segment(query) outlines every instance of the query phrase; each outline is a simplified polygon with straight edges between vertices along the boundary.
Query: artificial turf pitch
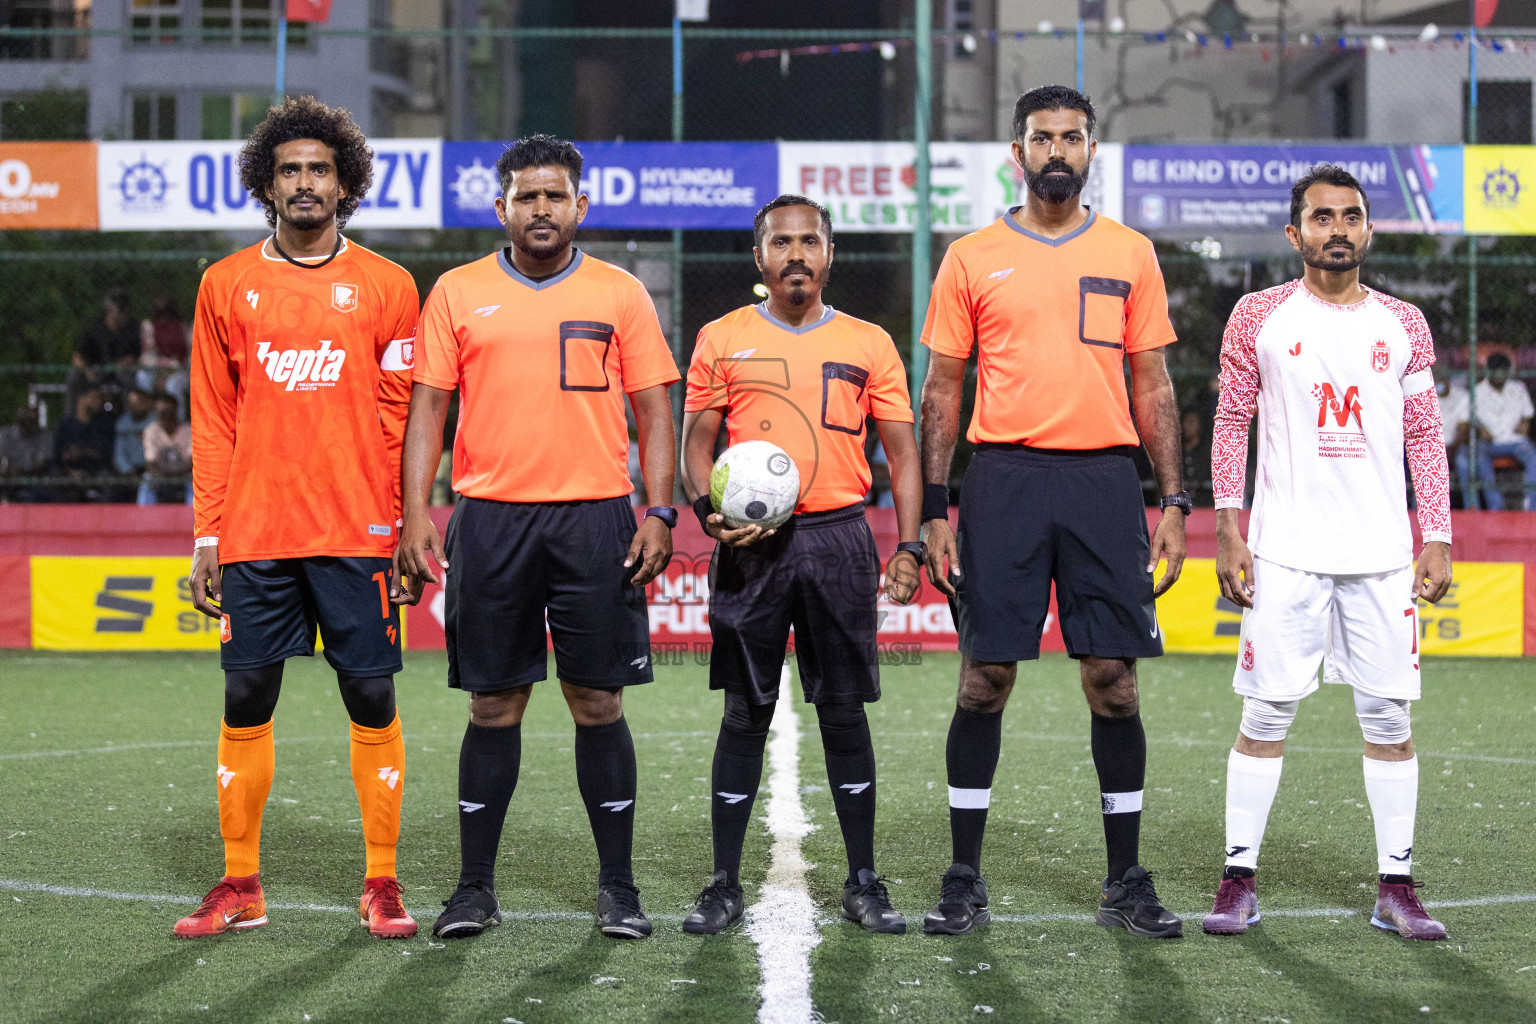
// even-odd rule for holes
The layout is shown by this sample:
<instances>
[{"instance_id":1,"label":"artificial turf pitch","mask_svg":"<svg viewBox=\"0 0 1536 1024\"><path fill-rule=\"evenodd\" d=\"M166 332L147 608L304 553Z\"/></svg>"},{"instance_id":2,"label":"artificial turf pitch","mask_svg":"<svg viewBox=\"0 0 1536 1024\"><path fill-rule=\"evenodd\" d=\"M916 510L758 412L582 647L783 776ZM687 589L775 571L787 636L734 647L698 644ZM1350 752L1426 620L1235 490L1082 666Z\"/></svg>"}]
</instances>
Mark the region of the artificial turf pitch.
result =
<instances>
[{"instance_id":1,"label":"artificial turf pitch","mask_svg":"<svg viewBox=\"0 0 1536 1024\"><path fill-rule=\"evenodd\" d=\"M524 725L522 770L497 866L506 924L473 940L433 943L429 925L457 877L456 772L466 701L445 689L442 656L411 654L397 686L408 751L399 874L422 934L404 943L369 939L355 913L364 862L342 705L323 659L291 661L277 713L278 769L263 829L263 873L272 924L203 941L172 941L169 929L222 873L214 788L214 748L222 691L215 657L199 655L71 656L9 651L0 664L0 1021L218 1021L735 1022L755 1019L761 977L755 942L742 930L706 940L677 927L710 872L707 780L721 704L698 665L665 667L626 701L640 766L635 873L657 934L643 943L603 939L591 925L597 861L574 778L571 720L552 684L538 685ZM815 829L805 843L810 893L823 915L809 983L819 1018L828 1021L1487 1021L1536 1021L1536 816L1532 807L1536 673L1522 661L1428 661L1414 714L1421 775L1415 875L1449 927L1448 943L1410 943L1367 925L1375 889L1373 833L1361 779L1360 738L1346 690L1330 686L1302 703L1260 863L1261 922L1245 937L1216 939L1199 931L1221 871L1225 757L1240 715L1228 657L1166 657L1140 666L1150 755L1141 853L1167 905L1186 916L1185 938L1155 943L1090 923L1104 864L1097 790L1074 663L1056 656L1025 666L1008 711L983 860L995 922L967 938L933 938L920 933L949 855L943 752L956 682L955 655L884 669L885 699L869 708L879 759L878 863L911 927L906 936L869 936L835 917L846 868L811 710L799 704L802 796ZM770 837L757 826L749 836L743 873L749 904L764 876Z\"/></svg>"}]
</instances>

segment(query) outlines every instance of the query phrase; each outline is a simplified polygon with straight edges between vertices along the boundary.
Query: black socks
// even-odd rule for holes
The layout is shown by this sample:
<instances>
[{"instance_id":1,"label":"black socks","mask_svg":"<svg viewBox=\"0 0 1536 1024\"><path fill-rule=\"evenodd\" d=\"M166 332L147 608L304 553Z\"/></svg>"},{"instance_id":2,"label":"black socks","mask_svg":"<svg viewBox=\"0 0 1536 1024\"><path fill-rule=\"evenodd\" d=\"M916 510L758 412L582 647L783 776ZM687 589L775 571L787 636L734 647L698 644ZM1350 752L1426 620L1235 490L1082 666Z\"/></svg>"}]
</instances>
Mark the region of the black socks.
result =
<instances>
[{"instance_id":1,"label":"black socks","mask_svg":"<svg viewBox=\"0 0 1536 1024\"><path fill-rule=\"evenodd\" d=\"M1139 863L1139 835L1146 760L1146 740L1139 714L1121 718L1109 718L1093 714L1091 729L1091 750L1100 785L1109 879L1112 883L1120 881L1127 870Z\"/></svg>"},{"instance_id":2,"label":"black socks","mask_svg":"<svg viewBox=\"0 0 1536 1024\"><path fill-rule=\"evenodd\" d=\"M520 724L504 727L487 727L471 723L467 727L461 748L459 771L459 812L462 863L460 883L493 886L496 855L508 805L516 786L520 766L521 744Z\"/></svg>"},{"instance_id":3,"label":"black socks","mask_svg":"<svg viewBox=\"0 0 1536 1024\"><path fill-rule=\"evenodd\" d=\"M599 884L632 884L632 845L637 776L635 752L627 721L622 716L614 722L600 726L576 726L574 746L578 786L587 810L600 862Z\"/></svg>"},{"instance_id":4,"label":"black socks","mask_svg":"<svg viewBox=\"0 0 1536 1024\"><path fill-rule=\"evenodd\" d=\"M967 865L979 873L981 849L990 799L990 790L1000 753L1002 712L985 713L973 712L957 705L946 743L946 760L954 863Z\"/></svg>"}]
</instances>

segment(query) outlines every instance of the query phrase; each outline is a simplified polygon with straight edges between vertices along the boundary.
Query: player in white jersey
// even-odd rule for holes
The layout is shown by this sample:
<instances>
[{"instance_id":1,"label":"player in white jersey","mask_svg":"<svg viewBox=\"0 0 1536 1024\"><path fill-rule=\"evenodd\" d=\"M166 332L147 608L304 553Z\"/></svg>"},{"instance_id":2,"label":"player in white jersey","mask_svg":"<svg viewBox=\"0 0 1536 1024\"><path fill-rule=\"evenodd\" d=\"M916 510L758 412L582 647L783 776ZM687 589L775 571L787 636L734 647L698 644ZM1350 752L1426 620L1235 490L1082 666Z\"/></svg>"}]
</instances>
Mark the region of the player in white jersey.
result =
<instances>
[{"instance_id":1,"label":"player in white jersey","mask_svg":"<svg viewBox=\"0 0 1536 1024\"><path fill-rule=\"evenodd\" d=\"M1287 236L1306 264L1302 279L1241 298L1229 319L1222 345L1220 401L1213 438L1213 475L1218 521L1218 570L1223 595L1244 609L1234 687L1244 700L1240 731L1228 761L1225 873L1205 932L1238 935L1259 919L1255 873L1260 844L1281 773L1283 742L1301 699L1317 689L1320 664L1325 681L1350 684L1364 739L1365 785L1375 826L1380 881L1372 925L1415 939L1444 939L1446 929L1424 911L1410 873L1419 771L1410 733L1409 702L1420 697L1419 632L1415 598L1437 603L1451 583L1448 469L1432 372L1434 349L1428 326L1418 308L1361 285L1358 272L1370 246L1369 202L1353 175L1334 165L1318 165L1294 184ZM1256 407L1260 417L1256 491L1246 545L1237 518L1243 505L1249 424ZM1414 478L1423 548L1416 568L1406 507L1405 448Z\"/></svg>"}]
</instances>

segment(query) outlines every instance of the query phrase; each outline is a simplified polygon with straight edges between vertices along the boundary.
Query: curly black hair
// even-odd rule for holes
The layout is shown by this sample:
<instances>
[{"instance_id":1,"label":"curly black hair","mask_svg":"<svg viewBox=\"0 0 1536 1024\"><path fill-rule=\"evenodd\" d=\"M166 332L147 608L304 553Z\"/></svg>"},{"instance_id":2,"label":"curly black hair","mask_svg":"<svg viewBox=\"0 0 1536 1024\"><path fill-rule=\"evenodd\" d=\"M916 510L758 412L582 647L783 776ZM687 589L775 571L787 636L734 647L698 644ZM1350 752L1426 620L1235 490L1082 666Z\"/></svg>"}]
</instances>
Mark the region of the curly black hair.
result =
<instances>
[{"instance_id":1,"label":"curly black hair","mask_svg":"<svg viewBox=\"0 0 1536 1024\"><path fill-rule=\"evenodd\" d=\"M338 226L343 226L356 211L372 183L372 152L365 137L346 109L328 107L311 95L287 98L282 105L269 108L266 116L249 137L240 154L241 185L262 205L269 225L276 227L276 209L268 194L275 176L275 150L281 144L302 139L315 139L334 150L337 176L346 194L338 201L336 218Z\"/></svg>"}]
</instances>

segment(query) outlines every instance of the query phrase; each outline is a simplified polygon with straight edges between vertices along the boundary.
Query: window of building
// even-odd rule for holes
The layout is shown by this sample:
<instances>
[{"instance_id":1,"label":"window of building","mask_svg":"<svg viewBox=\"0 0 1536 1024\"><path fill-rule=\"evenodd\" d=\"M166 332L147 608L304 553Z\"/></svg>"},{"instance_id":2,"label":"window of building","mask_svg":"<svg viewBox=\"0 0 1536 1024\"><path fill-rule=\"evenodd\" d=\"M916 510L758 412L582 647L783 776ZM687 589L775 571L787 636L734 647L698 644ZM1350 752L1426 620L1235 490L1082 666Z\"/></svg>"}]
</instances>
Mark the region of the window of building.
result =
<instances>
[{"instance_id":1,"label":"window of building","mask_svg":"<svg viewBox=\"0 0 1536 1024\"><path fill-rule=\"evenodd\" d=\"M201 99L201 137L205 140L241 139L249 136L265 115L272 98L267 94L245 94L220 94L204 95Z\"/></svg>"},{"instance_id":2,"label":"window of building","mask_svg":"<svg viewBox=\"0 0 1536 1024\"><path fill-rule=\"evenodd\" d=\"M131 102L131 138L135 140L172 140L177 137L176 124L176 99L174 95L162 94L133 96Z\"/></svg>"},{"instance_id":3,"label":"window of building","mask_svg":"<svg viewBox=\"0 0 1536 1024\"><path fill-rule=\"evenodd\" d=\"M19 29L79 29L89 27L90 0L3 0L0 4L0 26ZM14 36L0 39L0 59L47 60L83 60L89 56L89 37L85 35Z\"/></svg>"},{"instance_id":4,"label":"window of building","mask_svg":"<svg viewBox=\"0 0 1536 1024\"><path fill-rule=\"evenodd\" d=\"M1335 83L1332 89L1332 137L1337 138L1350 138L1354 136L1354 94L1352 80L1345 78Z\"/></svg>"},{"instance_id":5,"label":"window of building","mask_svg":"<svg viewBox=\"0 0 1536 1024\"><path fill-rule=\"evenodd\" d=\"M277 23L286 0L202 0L201 37L204 43L246 45L270 45L274 42ZM287 30L288 45L302 45L308 41L309 24L305 22L289 22Z\"/></svg>"},{"instance_id":6,"label":"window of building","mask_svg":"<svg viewBox=\"0 0 1536 1024\"><path fill-rule=\"evenodd\" d=\"M1530 145L1533 141L1533 107L1532 80L1492 80L1478 79L1477 129L1476 144ZM1470 90L1468 82L1463 82L1463 104L1464 118L1470 99ZM1467 126L1464 121L1462 137L1467 138Z\"/></svg>"},{"instance_id":7,"label":"window of building","mask_svg":"<svg viewBox=\"0 0 1536 1024\"><path fill-rule=\"evenodd\" d=\"M133 42L144 44L173 44L181 40L184 23L183 0L130 0L130 37Z\"/></svg>"}]
</instances>

